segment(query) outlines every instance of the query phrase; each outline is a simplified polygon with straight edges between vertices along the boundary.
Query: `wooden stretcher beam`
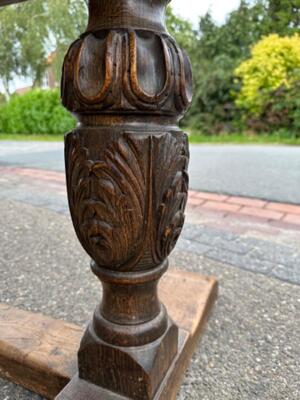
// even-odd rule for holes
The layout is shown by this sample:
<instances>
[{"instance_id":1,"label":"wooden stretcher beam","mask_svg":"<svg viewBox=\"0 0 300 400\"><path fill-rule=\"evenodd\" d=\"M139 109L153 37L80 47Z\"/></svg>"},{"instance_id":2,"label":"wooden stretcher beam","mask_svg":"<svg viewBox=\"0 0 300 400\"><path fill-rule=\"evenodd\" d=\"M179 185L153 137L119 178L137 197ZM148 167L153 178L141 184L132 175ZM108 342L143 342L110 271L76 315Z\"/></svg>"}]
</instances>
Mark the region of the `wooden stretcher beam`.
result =
<instances>
[{"instance_id":1,"label":"wooden stretcher beam","mask_svg":"<svg viewBox=\"0 0 300 400\"><path fill-rule=\"evenodd\" d=\"M118 399L118 396L81 380L76 377L77 369L77 352L83 331L80 327L66 322L12 307L6 304L0 304L0 376L25 387L49 399L54 399L73 377L75 377L58 398L76 400L83 390L85 394L91 392L89 399L93 399L93 390L101 391L101 400ZM213 278L206 278L196 274L178 271L170 271L162 278L159 288L159 297L168 308L171 317L180 329L179 351L169 375L165 379L160 388L157 398L170 400L175 398L191 356L196 346L217 295L217 284Z\"/></svg>"}]
</instances>

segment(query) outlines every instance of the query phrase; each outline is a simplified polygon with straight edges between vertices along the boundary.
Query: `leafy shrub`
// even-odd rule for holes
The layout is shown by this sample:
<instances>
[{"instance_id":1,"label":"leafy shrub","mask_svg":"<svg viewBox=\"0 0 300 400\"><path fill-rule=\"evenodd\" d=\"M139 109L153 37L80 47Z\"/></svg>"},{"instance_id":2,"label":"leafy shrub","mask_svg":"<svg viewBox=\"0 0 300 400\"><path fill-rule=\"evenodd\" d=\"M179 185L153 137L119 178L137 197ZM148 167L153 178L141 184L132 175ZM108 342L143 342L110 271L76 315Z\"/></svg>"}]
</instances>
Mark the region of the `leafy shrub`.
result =
<instances>
[{"instance_id":1,"label":"leafy shrub","mask_svg":"<svg viewBox=\"0 0 300 400\"><path fill-rule=\"evenodd\" d=\"M194 35L195 49L191 54L193 64L194 86L194 100L190 110L183 122L190 127L207 135L226 132L232 132L240 129L240 111L234 102L241 83L235 78L235 70L250 54L250 47L261 38L265 31L263 21L266 13L264 5L259 2L241 1L239 7L231 12L223 25L216 23L209 12L200 19L198 35Z\"/></svg>"},{"instance_id":2,"label":"leafy shrub","mask_svg":"<svg viewBox=\"0 0 300 400\"><path fill-rule=\"evenodd\" d=\"M195 87L194 102L187 119L188 125L206 135L215 134L223 132L232 132L234 123L233 119L237 117L238 111L231 93L235 87L233 73L235 61L225 55L220 55L207 64L203 61L201 66L194 73L197 77Z\"/></svg>"},{"instance_id":3,"label":"leafy shrub","mask_svg":"<svg viewBox=\"0 0 300 400\"><path fill-rule=\"evenodd\" d=\"M259 115L255 116L249 116L247 122L248 128L257 132L267 132L279 134L282 137L290 138L300 137L300 78L289 87L283 86L271 92L268 100L264 105Z\"/></svg>"},{"instance_id":4,"label":"leafy shrub","mask_svg":"<svg viewBox=\"0 0 300 400\"><path fill-rule=\"evenodd\" d=\"M297 33L290 37L280 37L275 33L265 37L261 40L252 48L251 57L247 60L241 63L239 67L235 70L236 76L240 78L242 82L242 87L237 97L236 104L243 109L247 110L253 115L257 115L261 113L263 109L269 101L271 93L280 88L291 88L297 74L300 69L300 37Z\"/></svg>"},{"instance_id":5,"label":"leafy shrub","mask_svg":"<svg viewBox=\"0 0 300 400\"><path fill-rule=\"evenodd\" d=\"M58 90L47 90L35 89L21 96L14 95L7 103L0 106L0 132L4 133L37 134L62 134L74 128L75 122L73 118L61 105Z\"/></svg>"}]
</instances>

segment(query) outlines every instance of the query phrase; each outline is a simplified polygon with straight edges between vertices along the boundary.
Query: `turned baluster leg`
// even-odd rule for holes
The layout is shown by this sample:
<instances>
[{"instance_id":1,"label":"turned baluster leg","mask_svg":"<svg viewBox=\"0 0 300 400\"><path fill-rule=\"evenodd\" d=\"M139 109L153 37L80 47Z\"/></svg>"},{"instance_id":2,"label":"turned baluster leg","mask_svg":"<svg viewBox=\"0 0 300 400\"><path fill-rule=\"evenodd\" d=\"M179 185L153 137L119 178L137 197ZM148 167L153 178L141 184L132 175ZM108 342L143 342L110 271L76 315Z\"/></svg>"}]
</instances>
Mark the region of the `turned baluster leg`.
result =
<instances>
[{"instance_id":1,"label":"turned baluster leg","mask_svg":"<svg viewBox=\"0 0 300 400\"><path fill-rule=\"evenodd\" d=\"M67 181L69 202L73 223L80 242L92 259L92 270L102 283L103 297L82 340L78 355L79 378L132 399L153 399L178 350L178 328L169 317L167 311L157 297L157 283L168 267L167 257L174 247L182 229L188 188L187 168L189 155L186 135L179 130L177 123L191 101L191 68L187 57L165 30L164 15L168 0L89 0L89 26L80 39L73 43L65 59L62 86L62 102L79 120L78 127L66 136L65 147Z\"/></svg>"}]
</instances>

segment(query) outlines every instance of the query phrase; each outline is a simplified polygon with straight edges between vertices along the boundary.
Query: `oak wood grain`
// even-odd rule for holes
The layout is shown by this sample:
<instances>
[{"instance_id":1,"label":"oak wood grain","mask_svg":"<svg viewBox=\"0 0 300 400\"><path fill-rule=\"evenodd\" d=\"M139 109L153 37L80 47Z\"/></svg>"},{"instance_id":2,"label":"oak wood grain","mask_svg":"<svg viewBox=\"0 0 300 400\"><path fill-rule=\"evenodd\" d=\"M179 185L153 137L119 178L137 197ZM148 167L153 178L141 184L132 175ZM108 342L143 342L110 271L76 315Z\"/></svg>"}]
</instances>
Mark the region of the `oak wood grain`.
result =
<instances>
[{"instance_id":1,"label":"oak wood grain","mask_svg":"<svg viewBox=\"0 0 300 400\"><path fill-rule=\"evenodd\" d=\"M77 351L83 331L80 327L66 322L15 308L6 304L0 304L0 375L33 391L49 399L54 399L67 384L74 375L74 380L58 398L65 400L72 398L72 400L80 400L93 399L92 394L86 398L88 391L101 393L101 400L115 400L122 399L122 397L76 378L77 368ZM169 314L180 329L178 353L169 371L156 394L155 400L161 399L170 400L175 398L191 356L198 342L217 294L217 285L215 279L187 272L173 270L166 273L159 285L159 296L169 310ZM187 297L186 293L195 293Z\"/></svg>"},{"instance_id":2,"label":"oak wood grain","mask_svg":"<svg viewBox=\"0 0 300 400\"><path fill-rule=\"evenodd\" d=\"M78 373L58 398L63 399L112 398L127 397L133 400L173 399L216 294L216 282L195 275L173 272L162 278L168 268L168 257L174 248L183 228L188 191L188 172L189 154L188 137L177 125L192 101L192 73L189 58L166 30L165 15L168 0L88 0L89 18L87 29L70 47L65 58L62 77L62 103L78 120L77 128L65 136L65 153L68 196L71 215L76 234L83 247L92 259L91 268L102 284L102 298L80 342L78 353L78 369L75 359L80 329L69 324L2 306L0 357L1 374L50 398L57 394L74 373Z\"/></svg>"},{"instance_id":3,"label":"oak wood grain","mask_svg":"<svg viewBox=\"0 0 300 400\"><path fill-rule=\"evenodd\" d=\"M102 300L84 334L78 353L78 374L81 379L136 400L152 400L178 354L179 328L168 313L168 309L158 297L157 287L160 279L168 269L168 257L176 245L184 223L188 191L188 170L189 156L188 137L177 125L192 101L192 74L190 61L185 52L167 32L165 24L165 12L169 0L89 0L89 18L87 30L70 46L65 58L62 77L62 103L80 121L75 130L67 134L65 140L65 154L68 198L73 224L79 241L92 260L91 265L92 271L100 279L103 289Z\"/></svg>"},{"instance_id":4,"label":"oak wood grain","mask_svg":"<svg viewBox=\"0 0 300 400\"><path fill-rule=\"evenodd\" d=\"M66 322L53 319L40 314L35 314L0 303L0 375L4 378L8 379L40 394L48 398L53 398L77 371L77 365L76 354L82 334L82 329L75 325Z\"/></svg>"}]
</instances>

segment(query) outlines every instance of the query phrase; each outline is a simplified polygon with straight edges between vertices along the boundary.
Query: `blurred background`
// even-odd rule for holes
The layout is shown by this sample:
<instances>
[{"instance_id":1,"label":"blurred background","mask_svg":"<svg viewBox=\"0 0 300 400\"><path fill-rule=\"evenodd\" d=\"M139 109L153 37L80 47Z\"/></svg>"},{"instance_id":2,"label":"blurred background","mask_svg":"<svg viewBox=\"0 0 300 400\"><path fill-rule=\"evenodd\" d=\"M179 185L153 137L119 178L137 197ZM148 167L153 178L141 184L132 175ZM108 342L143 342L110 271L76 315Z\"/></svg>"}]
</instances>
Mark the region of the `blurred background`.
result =
<instances>
[{"instance_id":1,"label":"blurred background","mask_svg":"<svg viewBox=\"0 0 300 400\"><path fill-rule=\"evenodd\" d=\"M185 227L170 260L170 266L207 275L216 275L220 285L219 300L201 344L194 358L178 399L183 400L263 400L299 400L300 364L300 302L299 298L300 270L300 37L300 0L173 0L167 11L167 29L190 55L194 73L194 102L180 125L189 134L191 145L190 188ZM0 302L39 312L83 325L87 321L99 295L99 284L88 271L89 261L75 236L68 210L65 181L63 135L75 126L75 120L60 104L59 87L63 58L70 44L85 30L87 17L87 0L29 0L0 9ZM0 397L6 400L42 400L42 398L0 379Z\"/></svg>"},{"instance_id":2,"label":"blurred background","mask_svg":"<svg viewBox=\"0 0 300 400\"><path fill-rule=\"evenodd\" d=\"M300 22L300 1L284 0L225 1L193 1L173 0L167 11L167 29L187 51L192 61L194 74L194 103L181 125L190 133L191 142L276 143L300 144L300 38L298 34ZM13 138L17 135L36 135L48 140L60 139L64 133L74 126L73 118L59 105L59 85L63 58L69 45L85 29L87 16L86 0L32 0L18 5L2 8L0 12L0 108L0 138Z\"/></svg>"}]
</instances>

